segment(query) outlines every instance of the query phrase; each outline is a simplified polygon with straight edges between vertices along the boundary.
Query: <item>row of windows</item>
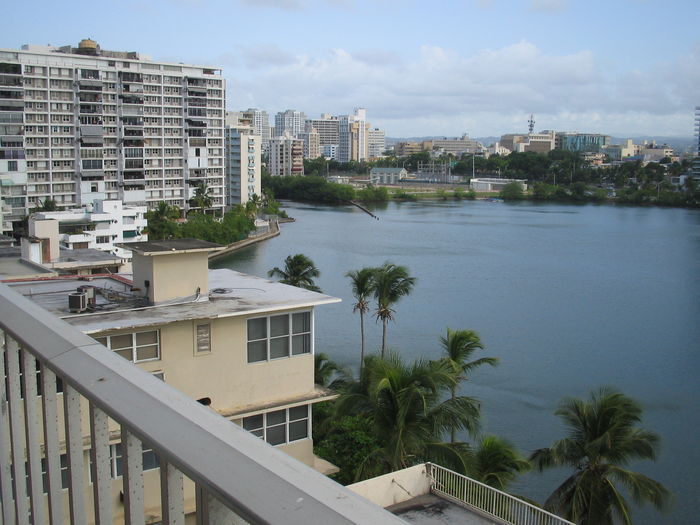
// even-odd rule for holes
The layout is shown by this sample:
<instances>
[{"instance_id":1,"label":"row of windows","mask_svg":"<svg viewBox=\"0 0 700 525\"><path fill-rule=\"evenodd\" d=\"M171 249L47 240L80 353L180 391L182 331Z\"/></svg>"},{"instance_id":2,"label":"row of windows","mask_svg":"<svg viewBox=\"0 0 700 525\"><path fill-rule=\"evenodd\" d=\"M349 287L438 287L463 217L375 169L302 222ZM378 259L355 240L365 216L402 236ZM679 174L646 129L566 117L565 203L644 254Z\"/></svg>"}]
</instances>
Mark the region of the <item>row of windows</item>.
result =
<instances>
[{"instance_id":1,"label":"row of windows","mask_svg":"<svg viewBox=\"0 0 700 525\"><path fill-rule=\"evenodd\" d=\"M261 438L271 445L280 445L308 438L310 425L309 408L308 404L301 406L278 410L243 418L242 425L244 429Z\"/></svg>"},{"instance_id":2,"label":"row of windows","mask_svg":"<svg viewBox=\"0 0 700 525\"><path fill-rule=\"evenodd\" d=\"M310 353L312 340L311 335L311 312L299 312L251 319L247 320L247 355L249 363L289 357L295 355Z\"/></svg>"}]
</instances>

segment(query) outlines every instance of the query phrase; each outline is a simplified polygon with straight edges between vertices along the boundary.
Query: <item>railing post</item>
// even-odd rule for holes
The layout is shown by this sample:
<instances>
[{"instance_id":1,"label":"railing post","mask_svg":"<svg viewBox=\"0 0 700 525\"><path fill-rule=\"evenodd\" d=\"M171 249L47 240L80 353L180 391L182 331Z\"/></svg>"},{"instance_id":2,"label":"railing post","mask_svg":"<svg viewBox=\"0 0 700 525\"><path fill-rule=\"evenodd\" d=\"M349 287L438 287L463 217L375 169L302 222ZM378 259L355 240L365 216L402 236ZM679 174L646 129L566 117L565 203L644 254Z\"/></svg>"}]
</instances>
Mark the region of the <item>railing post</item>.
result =
<instances>
[{"instance_id":1,"label":"railing post","mask_svg":"<svg viewBox=\"0 0 700 525\"><path fill-rule=\"evenodd\" d=\"M91 440L92 444L90 453L94 503L95 521L97 525L111 525L113 521L112 514L111 487L112 483L110 469L108 416L101 410L90 403L90 420Z\"/></svg>"},{"instance_id":2,"label":"railing post","mask_svg":"<svg viewBox=\"0 0 700 525\"><path fill-rule=\"evenodd\" d=\"M122 463L123 465L123 486L125 517L125 521L126 525L139 525L145 523L143 494L144 490L143 473L143 456L142 445L138 438L128 431L126 427L122 425L121 436Z\"/></svg>"},{"instance_id":3,"label":"railing post","mask_svg":"<svg viewBox=\"0 0 700 525\"><path fill-rule=\"evenodd\" d=\"M19 347L16 341L11 337L6 337L5 343L7 359L7 377L9 396L9 405L10 435L12 455L12 474L16 519L19 524L27 521L29 516L29 509L27 503L27 496L25 479L24 430L21 420L22 416L20 408L22 394L21 389L19 361ZM8 502L13 500L9 498Z\"/></svg>"},{"instance_id":4,"label":"railing post","mask_svg":"<svg viewBox=\"0 0 700 525\"><path fill-rule=\"evenodd\" d=\"M184 525L183 477L182 473L161 458L160 463L161 495L162 523L165 525Z\"/></svg>"},{"instance_id":5,"label":"railing post","mask_svg":"<svg viewBox=\"0 0 700 525\"><path fill-rule=\"evenodd\" d=\"M70 385L64 384L64 411L67 457L69 466L68 470L69 476L69 495L71 523L86 523L85 499L83 481L83 468L84 464L82 440L80 402L80 394Z\"/></svg>"},{"instance_id":6,"label":"railing post","mask_svg":"<svg viewBox=\"0 0 700 525\"><path fill-rule=\"evenodd\" d=\"M64 518L60 453L58 431L59 425L57 391L55 374L46 366L42 362L41 369L43 405L44 448L48 482L49 517L51 525L62 525Z\"/></svg>"},{"instance_id":7,"label":"railing post","mask_svg":"<svg viewBox=\"0 0 700 525\"><path fill-rule=\"evenodd\" d=\"M14 523L14 515L12 503L12 493L11 478L12 472L11 461L10 430L8 406L6 376L5 361L6 363L6 339L10 337L3 330L0 334L0 365L0 492L2 508L2 521L5 523Z\"/></svg>"},{"instance_id":8,"label":"railing post","mask_svg":"<svg viewBox=\"0 0 700 525\"><path fill-rule=\"evenodd\" d=\"M27 351L23 351L23 372L25 391L25 434L26 438L28 471L29 476L31 512L32 523L39 525L45 524L45 516L43 498L43 484L41 464L40 433L39 424L39 412L37 408L38 397L36 376L37 362L34 356Z\"/></svg>"}]
</instances>

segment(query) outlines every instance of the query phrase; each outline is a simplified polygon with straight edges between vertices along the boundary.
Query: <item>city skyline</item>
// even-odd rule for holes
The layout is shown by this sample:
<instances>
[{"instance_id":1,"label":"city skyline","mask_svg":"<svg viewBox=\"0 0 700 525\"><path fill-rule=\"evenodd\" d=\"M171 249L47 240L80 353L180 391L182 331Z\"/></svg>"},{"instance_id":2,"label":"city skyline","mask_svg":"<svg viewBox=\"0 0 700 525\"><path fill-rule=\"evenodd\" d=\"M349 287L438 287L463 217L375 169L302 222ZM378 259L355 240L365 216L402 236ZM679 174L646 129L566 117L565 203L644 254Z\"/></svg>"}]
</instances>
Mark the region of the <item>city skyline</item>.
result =
<instances>
[{"instance_id":1,"label":"city skyline","mask_svg":"<svg viewBox=\"0 0 700 525\"><path fill-rule=\"evenodd\" d=\"M45 1L33 6L15 4L3 10L13 22L4 32L0 48L17 49L23 44L76 45L81 38L93 38L105 49L136 51L157 60L221 66L227 81L227 109L263 108L271 115L290 108L305 112L310 119L323 113L348 114L355 107L366 107L373 127L383 128L389 137L468 134L474 137L526 131L529 113L535 113L536 128L604 133L616 136L654 135L692 137L700 72L700 42L692 27L700 12L700 6L688 0L675 0L660 7L644 0L590 1L584 5L568 0L482 0L432 3L429 9L417 2L334 0L159 0L145 4L129 0L101 13L110 24L96 24L95 6L81 1L60 7ZM40 9L48 16L33 16Z\"/></svg>"}]
</instances>

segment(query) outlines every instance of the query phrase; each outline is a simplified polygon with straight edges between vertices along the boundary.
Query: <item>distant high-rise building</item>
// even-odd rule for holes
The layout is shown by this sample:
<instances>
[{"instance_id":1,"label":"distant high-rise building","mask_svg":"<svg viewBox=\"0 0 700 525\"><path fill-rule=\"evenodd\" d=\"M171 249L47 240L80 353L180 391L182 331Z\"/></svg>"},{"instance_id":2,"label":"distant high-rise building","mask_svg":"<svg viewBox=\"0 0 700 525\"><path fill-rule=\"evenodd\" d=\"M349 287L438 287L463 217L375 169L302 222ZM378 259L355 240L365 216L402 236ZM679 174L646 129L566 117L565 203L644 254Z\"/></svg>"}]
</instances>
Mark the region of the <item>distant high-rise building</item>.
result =
<instances>
[{"instance_id":1,"label":"distant high-rise building","mask_svg":"<svg viewBox=\"0 0 700 525\"><path fill-rule=\"evenodd\" d=\"M305 130L308 132L312 128L316 129L319 135L319 142L321 146L332 145L339 145L339 121L338 117L323 113L319 119L307 119L305 125Z\"/></svg>"},{"instance_id":2,"label":"distant high-rise building","mask_svg":"<svg viewBox=\"0 0 700 525\"><path fill-rule=\"evenodd\" d=\"M555 148L556 139L556 135L554 131L543 131L538 133L520 134L507 134L502 136L499 143L501 147L505 148L512 152L526 152L547 153Z\"/></svg>"},{"instance_id":3,"label":"distant high-rise building","mask_svg":"<svg viewBox=\"0 0 700 525\"><path fill-rule=\"evenodd\" d=\"M700 106L695 108L695 130L697 142L696 156L695 157L692 164L693 176L696 178L700 178Z\"/></svg>"},{"instance_id":4,"label":"distant high-rise building","mask_svg":"<svg viewBox=\"0 0 700 525\"><path fill-rule=\"evenodd\" d=\"M368 155L369 159L382 157L386 149L386 145L385 132L378 128L368 130Z\"/></svg>"},{"instance_id":5,"label":"distant high-rise building","mask_svg":"<svg viewBox=\"0 0 700 525\"><path fill-rule=\"evenodd\" d=\"M228 208L240 204L244 204L253 198L253 195L261 195L261 137L256 134L249 116L249 112L226 112L225 127L226 188Z\"/></svg>"},{"instance_id":6,"label":"distant high-rise building","mask_svg":"<svg viewBox=\"0 0 700 525\"><path fill-rule=\"evenodd\" d=\"M369 124L366 119L366 109L357 107L352 115L347 115L339 116L339 135L338 162L362 161L367 159L368 139Z\"/></svg>"},{"instance_id":7,"label":"distant high-rise building","mask_svg":"<svg viewBox=\"0 0 700 525\"><path fill-rule=\"evenodd\" d=\"M295 110L287 110L283 112L279 112L275 115L274 136L276 137L280 137L287 133L296 138L300 133L304 131L305 127L306 116L303 112Z\"/></svg>"},{"instance_id":8,"label":"distant high-rise building","mask_svg":"<svg viewBox=\"0 0 700 525\"><path fill-rule=\"evenodd\" d=\"M555 140L555 148L565 150L583 152L600 152L606 146L610 144L610 136L601 134L570 132L557 132Z\"/></svg>"},{"instance_id":9,"label":"distant high-rise building","mask_svg":"<svg viewBox=\"0 0 700 525\"><path fill-rule=\"evenodd\" d=\"M276 176L304 175L303 154L303 141L295 138L288 132L282 136L271 138L270 143L269 160L268 167L271 175Z\"/></svg>"},{"instance_id":10,"label":"distant high-rise building","mask_svg":"<svg viewBox=\"0 0 700 525\"><path fill-rule=\"evenodd\" d=\"M61 209L89 204L99 200L120 200L125 204L155 206L162 200L187 210L196 184L207 184L215 210L224 208L224 116L225 84L220 69L204 66L155 62L140 57L137 53L104 50L94 41L85 39L77 47L25 46L20 50L0 50L0 177L6 212L5 221L18 220L43 201L51 198Z\"/></svg>"},{"instance_id":11,"label":"distant high-rise building","mask_svg":"<svg viewBox=\"0 0 700 525\"><path fill-rule=\"evenodd\" d=\"M315 159L321 156L320 138L318 133L315 128L311 128L310 130L300 133L298 137L303 141L304 149L304 158L311 159Z\"/></svg>"},{"instance_id":12,"label":"distant high-rise building","mask_svg":"<svg viewBox=\"0 0 700 525\"><path fill-rule=\"evenodd\" d=\"M262 153L267 153L270 139L271 137L271 130L269 116L267 111L262 110L255 108L250 108L242 112L243 117L251 121L254 132L254 134L259 136L261 140Z\"/></svg>"}]
</instances>

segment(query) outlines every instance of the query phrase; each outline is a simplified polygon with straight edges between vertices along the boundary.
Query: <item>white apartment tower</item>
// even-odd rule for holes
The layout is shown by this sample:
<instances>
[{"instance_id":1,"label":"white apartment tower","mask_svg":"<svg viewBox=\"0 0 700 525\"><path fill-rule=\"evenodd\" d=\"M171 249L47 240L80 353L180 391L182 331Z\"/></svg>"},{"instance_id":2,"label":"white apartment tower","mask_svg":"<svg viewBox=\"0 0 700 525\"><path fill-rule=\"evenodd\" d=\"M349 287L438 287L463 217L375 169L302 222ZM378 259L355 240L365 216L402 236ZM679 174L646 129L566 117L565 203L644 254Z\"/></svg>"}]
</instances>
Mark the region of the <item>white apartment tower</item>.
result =
<instances>
[{"instance_id":1,"label":"white apartment tower","mask_svg":"<svg viewBox=\"0 0 700 525\"><path fill-rule=\"evenodd\" d=\"M319 119L307 119L305 125L306 132L308 132L312 129L315 129L318 133L320 146L335 145L339 145L339 121L338 117L323 113Z\"/></svg>"},{"instance_id":2,"label":"white apartment tower","mask_svg":"<svg viewBox=\"0 0 700 525\"><path fill-rule=\"evenodd\" d=\"M288 132L280 137L275 137L270 140L269 163L269 171L272 176L304 175L303 152L303 141L295 138Z\"/></svg>"},{"instance_id":3,"label":"white apartment tower","mask_svg":"<svg viewBox=\"0 0 700 525\"><path fill-rule=\"evenodd\" d=\"M368 156L370 159L383 157L386 149L386 145L385 132L378 128L368 130Z\"/></svg>"},{"instance_id":4,"label":"white apartment tower","mask_svg":"<svg viewBox=\"0 0 700 525\"><path fill-rule=\"evenodd\" d=\"M224 116L225 82L219 69L203 66L155 62L135 53L102 50L96 42L86 38L77 48L27 45L20 50L0 50L0 176L7 213L4 220L17 220L46 199L52 199L62 208L81 206L100 200L121 200L127 205L146 205L153 208L162 200L186 210L196 185L207 184L213 199L213 208L221 210L225 206L224 183Z\"/></svg>"},{"instance_id":5,"label":"white apartment tower","mask_svg":"<svg viewBox=\"0 0 700 525\"><path fill-rule=\"evenodd\" d=\"M244 204L253 198L253 195L261 195L261 137L256 134L252 125L248 112L227 112L225 119L226 192L228 206L232 207L238 204Z\"/></svg>"},{"instance_id":6,"label":"white apartment tower","mask_svg":"<svg viewBox=\"0 0 700 525\"><path fill-rule=\"evenodd\" d=\"M280 137L287 133L291 134L293 137L297 137L305 128L306 114L296 110L289 109L283 112L278 112L275 117L274 136L276 137Z\"/></svg>"},{"instance_id":7,"label":"white apartment tower","mask_svg":"<svg viewBox=\"0 0 700 525\"><path fill-rule=\"evenodd\" d=\"M271 137L271 130L269 116L267 111L262 110L255 108L250 108L242 112L244 118L250 120L252 126L255 134L261 138L262 153L267 153L269 146L269 141Z\"/></svg>"}]
</instances>

